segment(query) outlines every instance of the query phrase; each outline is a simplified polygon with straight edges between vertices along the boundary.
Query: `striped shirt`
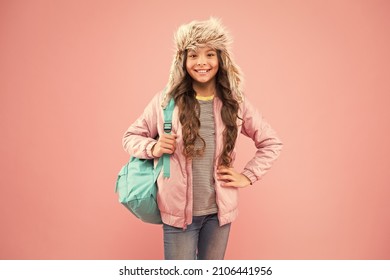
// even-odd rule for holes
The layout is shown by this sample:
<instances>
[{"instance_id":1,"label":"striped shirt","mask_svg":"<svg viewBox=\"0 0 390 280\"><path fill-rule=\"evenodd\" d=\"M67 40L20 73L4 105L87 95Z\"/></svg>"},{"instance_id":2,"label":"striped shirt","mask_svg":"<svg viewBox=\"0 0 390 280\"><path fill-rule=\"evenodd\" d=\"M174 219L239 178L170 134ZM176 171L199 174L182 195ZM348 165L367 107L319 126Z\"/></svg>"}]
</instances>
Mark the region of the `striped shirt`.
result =
<instances>
[{"instance_id":1,"label":"striped shirt","mask_svg":"<svg viewBox=\"0 0 390 280\"><path fill-rule=\"evenodd\" d=\"M197 97L200 105L200 116L199 116L201 125L199 131L199 135L203 138L206 143L204 154L201 156L194 157L192 162L193 174L193 216L199 216L213 214L218 212L215 195L213 171L215 152L215 127L213 105L213 99L209 100L203 100ZM198 138L195 143L195 148L201 148L203 142Z\"/></svg>"}]
</instances>

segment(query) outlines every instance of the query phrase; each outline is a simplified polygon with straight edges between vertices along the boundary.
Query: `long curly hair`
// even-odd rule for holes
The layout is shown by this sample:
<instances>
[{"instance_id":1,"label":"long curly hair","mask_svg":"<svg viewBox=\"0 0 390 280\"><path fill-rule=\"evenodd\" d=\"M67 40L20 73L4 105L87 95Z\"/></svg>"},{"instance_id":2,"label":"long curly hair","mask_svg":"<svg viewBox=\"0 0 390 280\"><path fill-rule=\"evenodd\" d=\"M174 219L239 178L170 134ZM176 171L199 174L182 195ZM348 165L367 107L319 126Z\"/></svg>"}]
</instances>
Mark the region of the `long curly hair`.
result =
<instances>
[{"instance_id":1,"label":"long curly hair","mask_svg":"<svg viewBox=\"0 0 390 280\"><path fill-rule=\"evenodd\" d=\"M183 154L188 158L192 158L200 156L205 152L206 143L203 138L199 135L200 123L199 117L200 111L200 105L196 97L196 93L192 86L192 79L186 70L187 55L185 52L183 66L184 76L180 82L172 89L170 93L179 109L179 119L182 126L182 132L184 145L183 150ZM237 123L237 119L241 119L238 115L239 107L239 103L233 96L230 85L226 68L223 63L219 49L217 52L219 67L216 77L216 93L223 103L221 111L221 117L225 127L223 134L223 148L222 152L218 157L218 165L230 167L232 162L231 153L234 149L237 137L238 130ZM198 138L201 142L201 148L194 146Z\"/></svg>"}]
</instances>

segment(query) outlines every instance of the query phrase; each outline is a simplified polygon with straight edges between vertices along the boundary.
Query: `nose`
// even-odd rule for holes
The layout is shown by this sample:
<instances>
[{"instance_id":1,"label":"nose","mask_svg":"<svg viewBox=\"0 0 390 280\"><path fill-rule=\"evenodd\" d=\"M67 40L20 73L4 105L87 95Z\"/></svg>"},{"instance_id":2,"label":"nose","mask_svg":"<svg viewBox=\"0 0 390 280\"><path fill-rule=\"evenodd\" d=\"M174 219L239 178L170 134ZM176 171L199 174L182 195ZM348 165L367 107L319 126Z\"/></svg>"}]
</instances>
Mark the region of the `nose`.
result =
<instances>
[{"instance_id":1,"label":"nose","mask_svg":"<svg viewBox=\"0 0 390 280\"><path fill-rule=\"evenodd\" d=\"M205 57L202 55L200 55L198 56L197 65L205 65L206 63Z\"/></svg>"}]
</instances>

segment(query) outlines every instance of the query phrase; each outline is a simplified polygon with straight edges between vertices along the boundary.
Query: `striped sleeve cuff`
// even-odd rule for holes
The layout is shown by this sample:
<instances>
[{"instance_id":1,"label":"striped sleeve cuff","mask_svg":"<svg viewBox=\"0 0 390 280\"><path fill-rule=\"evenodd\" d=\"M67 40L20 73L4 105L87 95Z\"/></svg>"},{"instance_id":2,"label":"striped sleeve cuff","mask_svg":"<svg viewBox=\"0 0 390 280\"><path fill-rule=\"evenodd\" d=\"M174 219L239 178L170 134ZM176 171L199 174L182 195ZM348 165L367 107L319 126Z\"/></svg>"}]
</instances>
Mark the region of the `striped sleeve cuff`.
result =
<instances>
[{"instance_id":1,"label":"striped sleeve cuff","mask_svg":"<svg viewBox=\"0 0 390 280\"><path fill-rule=\"evenodd\" d=\"M258 179L252 172L246 169L241 173L244 175L250 180L251 184L252 186L254 182L255 183Z\"/></svg>"},{"instance_id":2,"label":"striped sleeve cuff","mask_svg":"<svg viewBox=\"0 0 390 280\"><path fill-rule=\"evenodd\" d=\"M151 141L151 142L147 144L146 149L147 156L150 158L154 158L153 154L152 153L152 148L157 142L158 141L155 140Z\"/></svg>"}]
</instances>

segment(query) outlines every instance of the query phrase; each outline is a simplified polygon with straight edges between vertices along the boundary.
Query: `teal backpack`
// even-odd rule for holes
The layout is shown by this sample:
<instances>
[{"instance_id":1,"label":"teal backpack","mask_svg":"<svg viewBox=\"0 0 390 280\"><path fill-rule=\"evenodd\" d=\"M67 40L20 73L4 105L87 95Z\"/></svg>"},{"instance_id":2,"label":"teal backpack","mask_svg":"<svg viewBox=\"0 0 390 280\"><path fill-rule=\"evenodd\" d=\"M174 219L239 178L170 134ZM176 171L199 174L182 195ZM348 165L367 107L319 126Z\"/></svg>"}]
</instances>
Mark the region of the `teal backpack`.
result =
<instances>
[{"instance_id":1,"label":"teal backpack","mask_svg":"<svg viewBox=\"0 0 390 280\"><path fill-rule=\"evenodd\" d=\"M158 224L162 223L160 212L157 203L157 179L163 168L163 174L166 179L170 177L170 154L164 154L158 161L155 169L154 166L154 159L141 159L131 156L129 162L123 166L118 175L115 191L119 197L119 202L125 206L128 210L138 218L147 223ZM172 117L174 106L174 101L172 97L164 111L164 132L170 134L172 127Z\"/></svg>"}]
</instances>

